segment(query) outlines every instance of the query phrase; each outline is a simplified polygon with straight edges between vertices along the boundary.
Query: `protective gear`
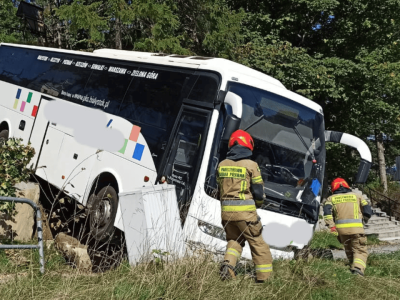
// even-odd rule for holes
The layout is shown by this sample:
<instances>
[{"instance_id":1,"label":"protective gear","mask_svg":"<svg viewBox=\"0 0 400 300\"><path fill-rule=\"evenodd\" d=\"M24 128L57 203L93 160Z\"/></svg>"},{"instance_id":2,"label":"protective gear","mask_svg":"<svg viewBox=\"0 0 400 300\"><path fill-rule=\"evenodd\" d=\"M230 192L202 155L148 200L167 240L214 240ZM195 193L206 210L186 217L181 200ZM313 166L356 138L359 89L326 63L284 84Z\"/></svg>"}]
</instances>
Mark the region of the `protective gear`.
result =
<instances>
[{"instance_id":1,"label":"protective gear","mask_svg":"<svg viewBox=\"0 0 400 300\"><path fill-rule=\"evenodd\" d=\"M332 193L333 193L339 188L342 186L342 187L350 189L348 188L350 188L347 182L342 178L336 178L336 179L332 181L331 186Z\"/></svg>"},{"instance_id":2,"label":"protective gear","mask_svg":"<svg viewBox=\"0 0 400 300\"><path fill-rule=\"evenodd\" d=\"M366 244L367 244L367 237L363 234L357 234L353 235L340 235L339 238L340 242L344 245L346 255L350 263L351 263L350 268L351 272L354 270L362 275L363 275L365 270L367 261L368 255Z\"/></svg>"},{"instance_id":3,"label":"protective gear","mask_svg":"<svg viewBox=\"0 0 400 300\"><path fill-rule=\"evenodd\" d=\"M225 254L224 261L231 266L235 267L241 256L243 247L245 246L245 242L248 242L256 269L256 276L257 280L265 280L269 278L273 270L272 263L272 256L269 247L265 242L261 234L262 232L262 225L260 221L251 222L241 221L222 221L222 224L225 230L228 242L227 246L227 250Z\"/></svg>"},{"instance_id":4,"label":"protective gear","mask_svg":"<svg viewBox=\"0 0 400 300\"><path fill-rule=\"evenodd\" d=\"M271 275L272 269L272 258L269 247L262 238L262 225L256 211L256 204L259 208L263 203L263 181L260 170L257 163L248 159L251 155L248 150L240 145L231 145L227 158L218 165L216 177L219 187L219 198L221 205L222 224L225 230L226 236L228 242L224 260L226 264L234 268L239 260L246 240L250 247L253 260L256 266L256 276L257 280L266 280ZM235 277L230 273L233 278Z\"/></svg>"},{"instance_id":5,"label":"protective gear","mask_svg":"<svg viewBox=\"0 0 400 300\"><path fill-rule=\"evenodd\" d=\"M220 276L222 280L229 280L235 278L236 278L236 274L235 269L233 266L229 265L229 263L225 261L225 262L222 263L220 269Z\"/></svg>"},{"instance_id":6,"label":"protective gear","mask_svg":"<svg viewBox=\"0 0 400 300\"><path fill-rule=\"evenodd\" d=\"M336 187L333 182L332 185L333 195L328 198L324 205L324 217L326 225L333 231L336 230L339 234L338 239L344 246L346 250L346 254L353 270L356 267L360 269L363 274L364 272L368 255L366 245L366 240L362 221L363 217L362 211L368 213L372 210L367 201L362 198L359 194L353 193L351 189L345 186L348 183L336 179Z\"/></svg>"},{"instance_id":7,"label":"protective gear","mask_svg":"<svg viewBox=\"0 0 400 300\"><path fill-rule=\"evenodd\" d=\"M361 271L362 270L356 267L355 266L352 270L351 268L351 273L354 275L359 275L364 276L364 273Z\"/></svg>"},{"instance_id":8,"label":"protective gear","mask_svg":"<svg viewBox=\"0 0 400 300\"><path fill-rule=\"evenodd\" d=\"M337 233L336 227L331 227L333 228L330 228L331 233L336 236L338 236L338 231Z\"/></svg>"},{"instance_id":9,"label":"protective gear","mask_svg":"<svg viewBox=\"0 0 400 300\"><path fill-rule=\"evenodd\" d=\"M256 205L259 208L263 203L263 181L260 170L257 163L248 159L242 159L237 161L231 160L229 157L218 165L216 177L219 187L219 200L221 200L222 220L237 221L257 221ZM240 146L236 145L232 149L236 147L240 150Z\"/></svg>"},{"instance_id":10,"label":"protective gear","mask_svg":"<svg viewBox=\"0 0 400 300\"><path fill-rule=\"evenodd\" d=\"M234 132L233 132L231 136L229 141L228 146L230 148L236 144L249 148L252 152L254 147L254 142L251 136L246 132L242 130L238 130Z\"/></svg>"}]
</instances>

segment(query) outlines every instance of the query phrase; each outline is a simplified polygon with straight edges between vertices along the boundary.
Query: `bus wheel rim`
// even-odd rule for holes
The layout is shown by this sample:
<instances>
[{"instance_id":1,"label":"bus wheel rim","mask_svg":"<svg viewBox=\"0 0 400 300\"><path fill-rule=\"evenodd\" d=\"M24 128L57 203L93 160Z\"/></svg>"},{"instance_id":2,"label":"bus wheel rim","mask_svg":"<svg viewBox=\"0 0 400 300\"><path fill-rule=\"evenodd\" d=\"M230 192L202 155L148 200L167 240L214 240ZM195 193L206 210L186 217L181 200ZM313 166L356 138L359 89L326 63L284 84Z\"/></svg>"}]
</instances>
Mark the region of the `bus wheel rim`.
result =
<instances>
[{"instance_id":1,"label":"bus wheel rim","mask_svg":"<svg viewBox=\"0 0 400 300\"><path fill-rule=\"evenodd\" d=\"M108 222L111 216L111 207L110 203L108 199L101 199L98 204L94 213L94 223L101 228L107 225Z\"/></svg>"}]
</instances>

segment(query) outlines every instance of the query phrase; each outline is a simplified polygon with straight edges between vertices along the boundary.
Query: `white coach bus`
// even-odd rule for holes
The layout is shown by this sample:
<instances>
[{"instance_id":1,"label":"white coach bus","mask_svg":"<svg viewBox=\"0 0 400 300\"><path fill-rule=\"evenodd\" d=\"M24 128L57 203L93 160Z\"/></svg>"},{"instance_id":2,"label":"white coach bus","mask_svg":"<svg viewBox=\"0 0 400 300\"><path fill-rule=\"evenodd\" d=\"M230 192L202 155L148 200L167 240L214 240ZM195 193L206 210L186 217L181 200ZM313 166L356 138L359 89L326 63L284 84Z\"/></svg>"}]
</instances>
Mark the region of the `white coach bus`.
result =
<instances>
[{"instance_id":1,"label":"white coach bus","mask_svg":"<svg viewBox=\"0 0 400 300\"><path fill-rule=\"evenodd\" d=\"M186 241L223 251L226 245L220 218L220 202L212 197L217 187L215 176L216 165L226 157L228 140L231 133L238 129L246 130L254 137L255 147L252 158L259 164L264 182L265 200L264 206L257 210L265 229L262 234L270 246L274 257L289 255L308 244L318 220L325 165L325 141L342 143L355 148L360 152L361 160L356 182L365 182L371 163L371 154L365 143L358 138L344 133L325 131L323 110L318 104L286 89L278 80L239 64L220 58L182 56L104 49L91 53L2 43L0 47L0 139L11 137L22 138L26 145L29 141L37 152L30 165L37 175L59 189L65 188L67 194L85 206L90 202L95 213L91 215L89 224L97 228L96 239L101 240L113 231L114 226L123 231L117 194L166 181L175 185ZM250 252L247 245L242 256L251 259ZM108 197L95 197L105 193Z\"/></svg>"}]
</instances>

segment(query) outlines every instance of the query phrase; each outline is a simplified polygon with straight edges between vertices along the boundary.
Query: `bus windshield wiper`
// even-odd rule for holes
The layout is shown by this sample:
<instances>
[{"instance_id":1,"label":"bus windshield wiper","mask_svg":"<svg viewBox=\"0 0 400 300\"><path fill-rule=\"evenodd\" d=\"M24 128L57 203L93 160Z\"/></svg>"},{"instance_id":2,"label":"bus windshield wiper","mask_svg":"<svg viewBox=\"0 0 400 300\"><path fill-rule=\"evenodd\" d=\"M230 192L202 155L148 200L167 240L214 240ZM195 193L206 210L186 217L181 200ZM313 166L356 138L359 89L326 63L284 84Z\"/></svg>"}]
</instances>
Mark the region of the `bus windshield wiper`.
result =
<instances>
[{"instance_id":1,"label":"bus windshield wiper","mask_svg":"<svg viewBox=\"0 0 400 300\"><path fill-rule=\"evenodd\" d=\"M264 113L263 112L262 116L261 116L246 128L243 130L246 131L250 128L252 127L260 121L265 117ZM253 93L255 92L251 92L253 96L257 101L258 99L258 97Z\"/></svg>"},{"instance_id":2,"label":"bus windshield wiper","mask_svg":"<svg viewBox=\"0 0 400 300\"><path fill-rule=\"evenodd\" d=\"M250 128L252 127L264 118L264 115L261 116L246 128L243 130L246 131Z\"/></svg>"},{"instance_id":3,"label":"bus windshield wiper","mask_svg":"<svg viewBox=\"0 0 400 300\"><path fill-rule=\"evenodd\" d=\"M314 154L311 152L307 146L307 145L304 140L300 133L298 132L297 127L297 126L300 122L300 120L299 120L296 125L293 125L293 128L296 134L304 146L307 151L310 155L313 161L314 160L315 160Z\"/></svg>"}]
</instances>

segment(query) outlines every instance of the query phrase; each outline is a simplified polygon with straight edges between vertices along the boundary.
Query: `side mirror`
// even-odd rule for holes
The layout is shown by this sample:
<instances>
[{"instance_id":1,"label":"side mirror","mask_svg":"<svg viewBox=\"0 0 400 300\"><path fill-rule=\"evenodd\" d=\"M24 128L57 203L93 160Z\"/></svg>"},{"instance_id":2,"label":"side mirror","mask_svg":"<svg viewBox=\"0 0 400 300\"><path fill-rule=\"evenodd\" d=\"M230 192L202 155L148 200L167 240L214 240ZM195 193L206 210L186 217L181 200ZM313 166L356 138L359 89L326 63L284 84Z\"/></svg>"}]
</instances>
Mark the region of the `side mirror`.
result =
<instances>
[{"instance_id":1,"label":"side mirror","mask_svg":"<svg viewBox=\"0 0 400 300\"><path fill-rule=\"evenodd\" d=\"M343 144L357 149L361 157L361 159L359 167L358 172L355 179L355 183L363 183L367 180L368 176L372 163L372 158L370 150L365 142L359 138L349 134L340 132L331 131L325 130L325 142L331 142Z\"/></svg>"},{"instance_id":2,"label":"side mirror","mask_svg":"<svg viewBox=\"0 0 400 300\"><path fill-rule=\"evenodd\" d=\"M231 108L232 114L228 114L226 118L224 123L224 127L221 140L224 142L227 142L233 132L239 129L239 127L242 115L242 98L236 94L232 93L233 92L228 92L225 97L224 102L225 104L230 106Z\"/></svg>"}]
</instances>

